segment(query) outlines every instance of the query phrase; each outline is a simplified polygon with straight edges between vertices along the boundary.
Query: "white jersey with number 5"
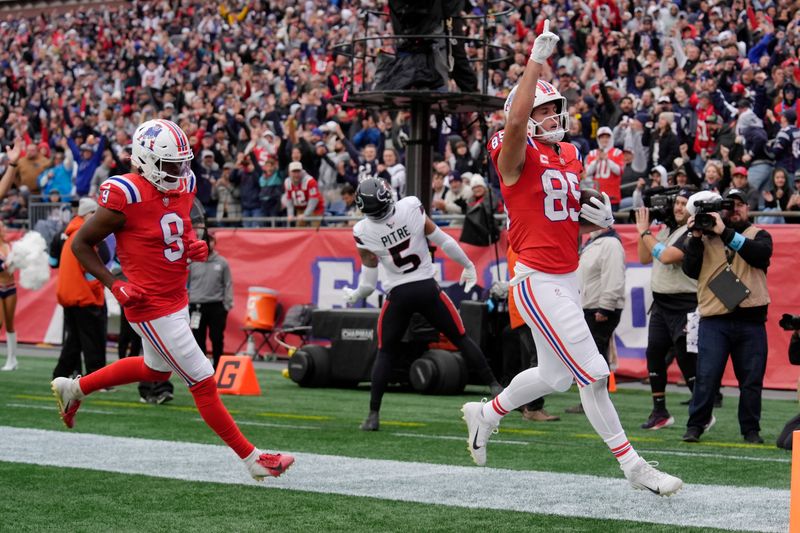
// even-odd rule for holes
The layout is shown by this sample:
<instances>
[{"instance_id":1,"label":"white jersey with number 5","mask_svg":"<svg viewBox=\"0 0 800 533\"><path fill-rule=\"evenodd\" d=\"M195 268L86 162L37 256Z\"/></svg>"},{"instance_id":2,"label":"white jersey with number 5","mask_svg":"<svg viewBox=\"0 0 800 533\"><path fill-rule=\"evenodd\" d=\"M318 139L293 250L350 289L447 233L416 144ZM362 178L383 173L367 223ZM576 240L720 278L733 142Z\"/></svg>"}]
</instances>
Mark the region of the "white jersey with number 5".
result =
<instances>
[{"instance_id":1,"label":"white jersey with number 5","mask_svg":"<svg viewBox=\"0 0 800 533\"><path fill-rule=\"evenodd\" d=\"M387 292L397 285L434 278L435 270L431 258L427 239L424 231L426 215L419 199L413 196L408 196L397 202L394 207L394 213L382 221L378 222L365 218L357 223L352 230L358 248L370 251L377 256L386 275L382 282L383 288Z\"/></svg>"}]
</instances>

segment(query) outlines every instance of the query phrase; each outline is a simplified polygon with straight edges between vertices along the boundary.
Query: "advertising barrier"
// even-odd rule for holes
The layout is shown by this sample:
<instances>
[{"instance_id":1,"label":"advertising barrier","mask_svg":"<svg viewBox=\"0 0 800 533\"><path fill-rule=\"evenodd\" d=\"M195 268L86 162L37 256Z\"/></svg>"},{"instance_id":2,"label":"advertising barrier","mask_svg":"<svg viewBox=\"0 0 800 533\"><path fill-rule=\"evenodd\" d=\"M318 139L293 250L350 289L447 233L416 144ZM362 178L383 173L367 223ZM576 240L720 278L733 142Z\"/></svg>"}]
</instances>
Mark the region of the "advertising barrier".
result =
<instances>
[{"instance_id":1,"label":"advertising barrier","mask_svg":"<svg viewBox=\"0 0 800 533\"><path fill-rule=\"evenodd\" d=\"M321 308L343 307L342 288L357 284L360 265L350 228L323 228L318 230L276 229L271 230L219 229L214 231L217 238L217 251L229 261L235 288L235 306L229 314L225 342L226 353L232 353L243 339L242 327L245 321L250 287L268 288L277 292L277 299L285 311L292 304L311 303ZM766 388L795 389L800 369L789 364L787 354L790 333L780 329L777 324L782 313L800 314L800 284L795 277L798 263L793 253L800 243L800 227L793 225L766 226L773 238L774 252L767 276L771 299L767 327L769 346L769 357L765 382ZM649 286L650 266L639 264L636 252L637 233L634 226L620 225L618 229L627 254L626 303L616 335L619 358L617 375L641 378L647 375L645 356L647 336L648 310L652 300ZM20 342L52 342L61 320L55 300L55 270L53 277L43 289L33 292L20 289L16 323ZM480 285L488 288L495 279L508 279L505 252L506 241L503 233L497 249L461 244L476 266ZM437 280L458 281L462 268L438 251L435 256ZM730 364L723 380L724 385L736 385ZM370 306L379 305L379 290L365 302ZM442 228L458 240L460 230ZM680 376L673 364L670 375L673 380Z\"/></svg>"}]
</instances>

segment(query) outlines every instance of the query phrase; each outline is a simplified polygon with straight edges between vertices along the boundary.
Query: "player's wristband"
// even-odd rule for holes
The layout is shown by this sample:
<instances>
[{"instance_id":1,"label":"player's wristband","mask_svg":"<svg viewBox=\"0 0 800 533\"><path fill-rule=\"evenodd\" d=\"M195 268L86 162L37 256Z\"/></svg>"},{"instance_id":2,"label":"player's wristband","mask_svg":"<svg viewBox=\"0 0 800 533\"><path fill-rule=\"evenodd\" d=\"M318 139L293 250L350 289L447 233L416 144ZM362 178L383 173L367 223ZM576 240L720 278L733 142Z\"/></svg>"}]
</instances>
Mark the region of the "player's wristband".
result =
<instances>
[{"instance_id":1,"label":"player's wristband","mask_svg":"<svg viewBox=\"0 0 800 533\"><path fill-rule=\"evenodd\" d=\"M642 238L642 240L645 236L650 235L652 236L652 232L648 229L641 233L640 234L640 238Z\"/></svg>"}]
</instances>

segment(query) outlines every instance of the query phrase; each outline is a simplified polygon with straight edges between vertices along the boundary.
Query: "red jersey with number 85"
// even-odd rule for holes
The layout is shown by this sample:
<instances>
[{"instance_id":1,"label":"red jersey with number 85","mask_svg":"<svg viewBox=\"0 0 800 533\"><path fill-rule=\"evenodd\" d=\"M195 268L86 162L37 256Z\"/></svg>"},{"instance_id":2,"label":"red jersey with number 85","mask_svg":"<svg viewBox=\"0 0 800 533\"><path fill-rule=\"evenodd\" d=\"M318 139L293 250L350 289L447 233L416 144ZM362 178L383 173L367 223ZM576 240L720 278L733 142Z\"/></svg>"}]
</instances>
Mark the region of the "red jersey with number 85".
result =
<instances>
[{"instance_id":1,"label":"red jersey with number 85","mask_svg":"<svg viewBox=\"0 0 800 533\"><path fill-rule=\"evenodd\" d=\"M579 153L571 143L558 142L558 152L551 145L528 139L525 148L526 152L525 161L519 180L512 186L505 185L501 179L501 190L508 218L507 224L509 244L517 254L520 262L540 272L559 274L573 272L578 268L579 255L578 250L580 199L579 181L583 166ZM496 170L504 133L501 129L489 140L488 149Z\"/></svg>"},{"instance_id":2,"label":"red jersey with number 85","mask_svg":"<svg viewBox=\"0 0 800 533\"><path fill-rule=\"evenodd\" d=\"M105 208L124 213L126 220L124 226L115 233L117 244L117 254L124 274L131 283L141 288L145 296L142 302L124 307L127 320L136 323L153 320L181 310L188 305L187 282L188 275L186 249L188 241L196 237L191 225L190 212L194 198L196 181L193 174L186 183L185 190L173 196L164 195L142 176L135 174L109 177L100 187L98 194L98 204Z\"/></svg>"}]
</instances>

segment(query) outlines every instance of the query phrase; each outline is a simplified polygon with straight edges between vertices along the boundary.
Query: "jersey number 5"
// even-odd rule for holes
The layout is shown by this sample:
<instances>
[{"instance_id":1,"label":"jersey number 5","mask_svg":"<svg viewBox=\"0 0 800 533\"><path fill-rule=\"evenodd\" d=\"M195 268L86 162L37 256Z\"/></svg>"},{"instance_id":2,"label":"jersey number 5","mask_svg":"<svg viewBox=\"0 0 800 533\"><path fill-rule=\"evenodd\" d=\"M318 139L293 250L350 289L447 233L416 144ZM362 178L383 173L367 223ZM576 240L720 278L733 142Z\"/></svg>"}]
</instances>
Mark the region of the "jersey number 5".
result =
<instances>
[{"instance_id":1,"label":"jersey number 5","mask_svg":"<svg viewBox=\"0 0 800 533\"><path fill-rule=\"evenodd\" d=\"M175 213L168 213L163 215L160 221L165 247L163 251L165 257L169 262L174 262L180 259L184 253L184 244L182 238L184 230L184 224L182 218Z\"/></svg>"},{"instance_id":2,"label":"jersey number 5","mask_svg":"<svg viewBox=\"0 0 800 533\"><path fill-rule=\"evenodd\" d=\"M407 274L413 272L421 265L421 258L415 254L412 254L404 257L399 254L410 246L411 240L408 239L401 242L395 246L388 249L392 257L394 263L397 267L402 269L405 266L410 264L411 268L403 271L403 274Z\"/></svg>"},{"instance_id":3,"label":"jersey number 5","mask_svg":"<svg viewBox=\"0 0 800 533\"><path fill-rule=\"evenodd\" d=\"M573 221L578 221L579 215L579 210L569 206L568 201L570 195L580 204L580 193L578 189L579 180L576 174L569 172L562 173L561 171L554 169L547 169L542 175L542 183L545 194L544 205L544 210L545 214L549 220L557 222L569 219Z\"/></svg>"}]
</instances>

